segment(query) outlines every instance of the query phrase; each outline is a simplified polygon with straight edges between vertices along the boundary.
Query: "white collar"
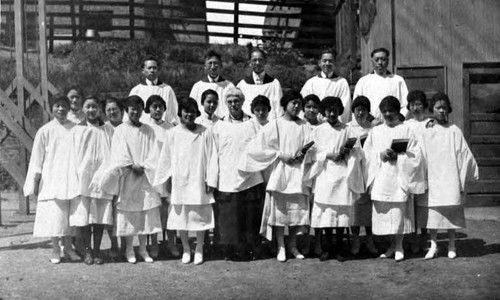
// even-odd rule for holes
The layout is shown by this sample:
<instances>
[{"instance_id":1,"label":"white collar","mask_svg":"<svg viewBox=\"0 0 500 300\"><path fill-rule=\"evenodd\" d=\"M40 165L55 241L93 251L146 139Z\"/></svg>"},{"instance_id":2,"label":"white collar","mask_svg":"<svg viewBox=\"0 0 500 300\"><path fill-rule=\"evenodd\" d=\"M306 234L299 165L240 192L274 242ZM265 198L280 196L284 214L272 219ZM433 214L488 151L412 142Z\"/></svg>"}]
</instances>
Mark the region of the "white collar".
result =
<instances>
[{"instance_id":1,"label":"white collar","mask_svg":"<svg viewBox=\"0 0 500 300\"><path fill-rule=\"evenodd\" d=\"M322 71L321 72L321 77L324 78L328 78L326 79L333 78L333 73L335 72L332 72L329 74L328 75L326 74Z\"/></svg>"},{"instance_id":2,"label":"white collar","mask_svg":"<svg viewBox=\"0 0 500 300\"><path fill-rule=\"evenodd\" d=\"M146 78L146 85L150 86L154 86L158 84L158 79L157 77L154 81L150 81L150 80Z\"/></svg>"},{"instance_id":3,"label":"white collar","mask_svg":"<svg viewBox=\"0 0 500 300\"><path fill-rule=\"evenodd\" d=\"M262 85L264 80L265 75L265 71L264 71L259 74L256 73L252 71L252 76L254 80L254 82L257 82L257 80L261 80L260 81Z\"/></svg>"},{"instance_id":4,"label":"white collar","mask_svg":"<svg viewBox=\"0 0 500 300\"><path fill-rule=\"evenodd\" d=\"M220 75L219 77L219 75L215 78L210 77L212 76L207 75L208 79L208 82L212 83L220 81L219 80Z\"/></svg>"}]
</instances>

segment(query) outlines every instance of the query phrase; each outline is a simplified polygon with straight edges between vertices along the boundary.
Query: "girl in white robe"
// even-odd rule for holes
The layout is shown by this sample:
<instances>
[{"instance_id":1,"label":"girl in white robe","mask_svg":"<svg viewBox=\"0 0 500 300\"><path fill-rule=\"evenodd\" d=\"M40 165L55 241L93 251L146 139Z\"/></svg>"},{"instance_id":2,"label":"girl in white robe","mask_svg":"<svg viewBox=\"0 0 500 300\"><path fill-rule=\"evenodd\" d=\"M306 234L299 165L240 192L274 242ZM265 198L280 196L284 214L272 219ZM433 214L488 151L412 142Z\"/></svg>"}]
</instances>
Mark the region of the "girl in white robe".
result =
<instances>
[{"instance_id":1,"label":"girl in white robe","mask_svg":"<svg viewBox=\"0 0 500 300\"><path fill-rule=\"evenodd\" d=\"M206 89L201 95L201 104L203 111L199 117L195 121L195 122L204 126L208 128L212 127L217 122L220 120L220 116L216 114L217 109L219 106L219 98L218 93L211 89Z\"/></svg>"},{"instance_id":2,"label":"girl in white robe","mask_svg":"<svg viewBox=\"0 0 500 300\"><path fill-rule=\"evenodd\" d=\"M113 214L112 203L113 195L108 194L101 190L93 190L91 186L92 179L102 165L109 162L111 146L111 141L113 129L111 125L104 124L99 117L102 109L98 99L94 96L90 96L83 100L83 111L87 118L85 126L78 126L76 132L75 155L77 167L79 196L71 201L70 212L70 226L75 227L80 231L83 243L84 251L84 263L90 265L94 263L101 264L104 262L101 256L100 248L104 227L104 225L113 226ZM93 249L91 246L91 238L93 235Z\"/></svg>"},{"instance_id":3,"label":"girl in white robe","mask_svg":"<svg viewBox=\"0 0 500 300\"><path fill-rule=\"evenodd\" d=\"M312 158L314 162L308 179L316 178L313 189L314 198L311 217L311 227L315 228L315 253L319 255L321 260L327 260L331 254L335 253L335 258L340 261L346 260L342 257L343 235L344 228L351 226L351 217L352 205L364 190L362 174L359 157L360 153L359 147L355 150L350 146L346 146L348 139L351 135L347 126L338 120L344 109L341 99L337 97L326 97L321 102L321 110L328 120L313 131L313 139L315 143L315 154ZM323 251L321 245L321 238L323 228L327 233L329 251ZM331 242L331 232L334 227L336 229L337 241L337 249L333 250Z\"/></svg>"},{"instance_id":4,"label":"girl in white robe","mask_svg":"<svg viewBox=\"0 0 500 300\"><path fill-rule=\"evenodd\" d=\"M354 117L353 121L347 124L350 130L350 137L356 137L358 140L361 148L362 162L361 166L364 174L363 183L365 190L355 202L353 206L351 230L353 237L351 248L351 254L355 256L359 254L361 245L360 232L361 226L365 226L366 240L366 246L371 255L378 255L378 251L373 241L372 226L371 217L372 219L372 205L369 192L366 191L366 186L365 182L367 166L366 165L366 158L364 152L362 149L369 133L373 127L373 124L368 120L370 111L370 100L364 96L358 96L353 102L351 107Z\"/></svg>"},{"instance_id":5,"label":"girl in white robe","mask_svg":"<svg viewBox=\"0 0 500 300\"><path fill-rule=\"evenodd\" d=\"M70 107L69 100L65 95L56 95L50 99L49 103L54 119L39 129L35 136L25 183L23 189L25 196L33 195L37 197L37 207L33 235L37 237L50 237L52 241L52 249L51 262L56 264L61 262L61 248L60 244L61 238L64 245L64 254L74 261L82 260L72 248L71 238L75 234L69 225L70 200L78 196L77 177L71 150L73 142L75 124L66 119Z\"/></svg>"},{"instance_id":6,"label":"girl in white robe","mask_svg":"<svg viewBox=\"0 0 500 300\"><path fill-rule=\"evenodd\" d=\"M478 168L475 160L460 129L456 125L448 123L448 115L452 110L448 96L443 93L436 93L430 101L430 110L434 116L436 123L432 128L428 128L423 135L424 151L427 163L428 192L421 197L417 197L417 212L418 224L430 230L431 245L424 259L431 259L437 256L437 230L442 229L448 230L449 241L448 246L448 257L452 259L456 257L455 230L459 228L465 228L464 203L465 199L466 181L473 179L478 179Z\"/></svg>"},{"instance_id":7,"label":"girl in white robe","mask_svg":"<svg viewBox=\"0 0 500 300\"><path fill-rule=\"evenodd\" d=\"M126 243L126 257L128 262L137 263L133 247L133 236L139 236L139 254L145 262L153 262L146 248L146 235L153 234L161 232L160 210L161 202L160 196L152 186L157 159L158 151L154 130L149 126L139 121L143 111L144 103L138 96L128 96L126 103L129 120L116 128L112 139L111 158L110 163L100 182L101 189L110 194L117 195L115 230L117 236L125 237Z\"/></svg>"},{"instance_id":8,"label":"girl in white robe","mask_svg":"<svg viewBox=\"0 0 500 300\"><path fill-rule=\"evenodd\" d=\"M147 99L144 112L150 116L147 118L147 124L154 130L159 154L160 152L166 137L166 132L175 126L170 123L170 122L163 120L163 116L166 109L166 103L162 97L157 95L152 95ZM162 203L160 210L162 228L167 231L168 250L173 257L178 257L180 254L176 245L176 233L172 230L166 230L166 223L167 225L169 195L166 190L159 190ZM159 250L158 241L158 235L154 233L151 237L151 243L150 254L152 258L158 257Z\"/></svg>"},{"instance_id":9,"label":"girl in white robe","mask_svg":"<svg viewBox=\"0 0 500 300\"><path fill-rule=\"evenodd\" d=\"M392 239L391 245L387 252L381 255L381 258L388 258L394 256L396 261L404 260L403 241L403 234L413 232L414 222L414 216L412 198L408 195L424 193L425 187L421 155L421 150L411 129L406 124L401 124L398 118L400 106L399 100L392 96L388 96L381 101L379 108L385 120L384 124L374 127L368 136L364 146L368 165L368 174L367 185L370 189L373 203L372 223L374 235L389 235ZM408 140L406 151L398 153L391 149L394 139L404 139Z\"/></svg>"},{"instance_id":10,"label":"girl in white robe","mask_svg":"<svg viewBox=\"0 0 500 300\"><path fill-rule=\"evenodd\" d=\"M155 187L161 189L165 186L171 193L170 204L167 225L168 230L178 230L181 238L183 248L182 263L186 264L191 262L191 250L188 238L188 231L196 231L196 246L194 260L195 265L203 263L203 245L206 231L214 227L214 219L212 205L214 203L213 188L209 188L207 184L207 174L211 159L218 159L210 154L212 141L211 132L201 125L195 123L196 117L200 115L196 101L191 98L183 98L179 104L179 116L182 124L168 131L161 152L155 178Z\"/></svg>"},{"instance_id":11,"label":"girl in white robe","mask_svg":"<svg viewBox=\"0 0 500 300\"><path fill-rule=\"evenodd\" d=\"M285 115L268 123L248 146L246 154L240 162L239 169L246 172L259 172L271 167L266 190L269 196L264 208L262 224L274 226L278 247L277 261L286 261L286 255L284 239L284 230L287 225L290 231L289 242L289 249L291 254L298 259L304 259L303 255L298 251L296 243L296 233L302 226L310 224L309 215L309 198L310 188L303 182L304 172L304 158L303 147L310 142L311 130L308 123L297 117L301 111L303 98L298 91L289 91L282 97L280 104L285 111Z\"/></svg>"},{"instance_id":12,"label":"girl in white robe","mask_svg":"<svg viewBox=\"0 0 500 300\"><path fill-rule=\"evenodd\" d=\"M424 152L423 145L423 136L426 130L426 126L430 119L426 115L424 110L428 108L427 98L424 92L420 90L413 90L408 93L407 100L407 108L409 112L408 118L405 122L413 131L423 152ZM421 245L427 232L426 228L422 227L418 222L418 218L415 218L415 232L412 237L411 249L413 253L417 253L421 251ZM419 227L421 230L421 235L420 238L417 234L417 230ZM414 201L415 209L416 213L416 206L417 202ZM415 201L414 195L412 195L414 199Z\"/></svg>"}]
</instances>

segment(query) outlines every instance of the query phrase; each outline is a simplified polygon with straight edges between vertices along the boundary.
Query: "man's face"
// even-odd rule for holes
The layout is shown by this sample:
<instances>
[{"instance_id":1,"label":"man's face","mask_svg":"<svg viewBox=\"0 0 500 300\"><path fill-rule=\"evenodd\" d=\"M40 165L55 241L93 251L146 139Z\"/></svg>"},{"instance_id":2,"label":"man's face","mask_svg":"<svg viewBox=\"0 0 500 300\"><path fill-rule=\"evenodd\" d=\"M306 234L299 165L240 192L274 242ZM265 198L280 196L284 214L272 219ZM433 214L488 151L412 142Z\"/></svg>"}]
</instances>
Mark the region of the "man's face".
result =
<instances>
[{"instance_id":1,"label":"man's face","mask_svg":"<svg viewBox=\"0 0 500 300\"><path fill-rule=\"evenodd\" d=\"M148 80L153 81L157 79L159 70L158 64L156 61L152 60L148 60L144 62L144 67L143 65L142 73Z\"/></svg>"},{"instance_id":2,"label":"man's face","mask_svg":"<svg viewBox=\"0 0 500 300\"><path fill-rule=\"evenodd\" d=\"M266 60L264 57L264 55L259 51L254 51L251 55L249 64L254 72L258 74L262 73L264 70L265 65L267 61Z\"/></svg>"},{"instance_id":3,"label":"man's face","mask_svg":"<svg viewBox=\"0 0 500 300\"><path fill-rule=\"evenodd\" d=\"M205 61L205 65L204 67L206 72L210 77L215 78L220 75L222 64L220 60L216 57L211 57Z\"/></svg>"},{"instance_id":4,"label":"man's face","mask_svg":"<svg viewBox=\"0 0 500 300\"><path fill-rule=\"evenodd\" d=\"M321 57L319 64L320 67L322 71L323 72L327 75L333 72L334 66L334 59L333 54L329 53L324 53Z\"/></svg>"},{"instance_id":5,"label":"man's face","mask_svg":"<svg viewBox=\"0 0 500 300\"><path fill-rule=\"evenodd\" d=\"M375 53L374 54L372 58L372 63L373 67L377 74L385 73L387 70L389 59L385 52L380 51Z\"/></svg>"}]
</instances>

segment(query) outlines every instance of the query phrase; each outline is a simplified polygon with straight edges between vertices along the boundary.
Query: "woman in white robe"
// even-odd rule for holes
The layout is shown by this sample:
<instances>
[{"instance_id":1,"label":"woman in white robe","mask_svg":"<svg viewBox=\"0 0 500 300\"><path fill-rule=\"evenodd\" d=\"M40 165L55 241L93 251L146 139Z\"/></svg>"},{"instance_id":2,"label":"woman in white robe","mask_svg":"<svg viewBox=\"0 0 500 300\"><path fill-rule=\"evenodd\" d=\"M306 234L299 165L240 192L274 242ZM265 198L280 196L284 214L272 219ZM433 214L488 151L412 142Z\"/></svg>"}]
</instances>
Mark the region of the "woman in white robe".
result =
<instances>
[{"instance_id":1,"label":"woman in white robe","mask_svg":"<svg viewBox=\"0 0 500 300\"><path fill-rule=\"evenodd\" d=\"M316 152L312 159L314 163L307 179L315 178L313 190L314 198L311 217L311 227L315 228L315 254L319 255L321 260L327 260L333 253L338 261L346 260L342 255L344 228L351 226L351 216L352 206L364 189L359 147L353 148L354 145L346 146L350 133L349 128L338 120L344 109L341 98L335 97L326 97L321 102L321 110L328 120L313 131L313 138ZM321 235L323 228L327 233L328 251L324 251L321 246ZM337 238L337 249L333 249L331 238L331 231L335 227Z\"/></svg>"},{"instance_id":2,"label":"woman in white robe","mask_svg":"<svg viewBox=\"0 0 500 300\"><path fill-rule=\"evenodd\" d=\"M365 143L364 148L368 162L368 174L367 185L370 189L373 203L372 221L373 233L377 235L389 235L393 238L391 245L387 252L381 255L381 258L388 258L394 256L396 261L404 260L403 241L403 234L414 232L414 216L412 198L408 195L424 193L425 187L421 155L421 150L411 129L406 124L401 124L398 118L400 106L399 100L392 96L387 96L380 104L379 108L384 118L385 123L373 128ZM395 139L404 139L408 140L406 151L397 153L392 149L392 144Z\"/></svg>"},{"instance_id":3,"label":"woman in white robe","mask_svg":"<svg viewBox=\"0 0 500 300\"><path fill-rule=\"evenodd\" d=\"M60 263L61 259L61 249L60 242L62 238L64 246L64 254L74 261L82 260L72 248L71 237L74 233L69 224L70 201L78 196L76 171L71 151L74 140L74 130L75 124L66 118L70 108L69 99L64 95L57 95L50 98L49 103L54 119L40 128L35 135L30 161L23 190L25 196L37 196L37 206L33 235L37 237L50 237L52 241L52 253L50 261L55 264Z\"/></svg>"},{"instance_id":4,"label":"woman in white robe","mask_svg":"<svg viewBox=\"0 0 500 300\"><path fill-rule=\"evenodd\" d=\"M220 115L216 114L217 109L219 106L219 97L217 92L211 89L207 89L201 93L201 107L203 110L200 116L196 118L195 122L208 128L210 128L214 125L221 119ZM192 97L195 99L197 98Z\"/></svg>"},{"instance_id":5,"label":"woman in white robe","mask_svg":"<svg viewBox=\"0 0 500 300\"><path fill-rule=\"evenodd\" d=\"M262 223L273 226L277 237L278 251L277 259L282 262L286 261L286 255L284 239L284 231L286 225L290 229L289 244L290 254L299 259L305 258L298 250L296 244L296 233L302 226L310 224L309 215L309 198L310 188L303 182L304 172L304 155L301 151L305 145L310 142L311 131L307 122L298 118L302 105L302 97L298 91L289 91L282 97L280 104L285 111L285 115L268 123L248 146L246 154L240 162L239 169L246 172L260 172L270 167L270 174L266 189L270 198L265 204Z\"/></svg>"},{"instance_id":6,"label":"woman in white robe","mask_svg":"<svg viewBox=\"0 0 500 300\"><path fill-rule=\"evenodd\" d=\"M206 231L215 227L212 205L214 203L213 190L207 184L207 173L209 168L210 160L215 159L211 154L212 137L211 132L201 125L195 123L196 117L200 115L196 101L191 98L183 98L179 104L179 116L182 124L168 131L161 152L155 178L155 188L160 189L167 188L171 193L167 225L168 230L178 230L181 238L183 248L182 263L186 264L191 262L191 250L188 238L188 231L196 231L196 246L194 258L194 264L203 264L203 246Z\"/></svg>"},{"instance_id":7,"label":"woman in white robe","mask_svg":"<svg viewBox=\"0 0 500 300\"><path fill-rule=\"evenodd\" d=\"M133 236L139 236L139 254L145 262L153 262L146 248L146 236L161 232L160 209L161 201L160 196L152 186L157 159L158 151L154 130L149 126L139 121L143 111L144 103L138 96L128 96L126 103L129 120L116 128L112 139L111 158L110 163L100 181L100 186L102 190L110 194L117 195L115 230L117 236L125 237L126 243L126 253L127 261L131 263L137 263L133 247Z\"/></svg>"},{"instance_id":8,"label":"woman in white robe","mask_svg":"<svg viewBox=\"0 0 500 300\"><path fill-rule=\"evenodd\" d=\"M94 96L90 96L83 100L83 111L87 118L85 125L76 127L75 155L77 168L79 196L71 201L70 212L70 226L78 228L82 238L84 250L84 263L90 265L94 263L101 264L104 262L100 252L100 248L104 227L106 225L113 226L113 212L112 205L113 195L106 193L99 189L93 190L91 183L94 176L102 165L109 162L111 147L111 141L113 129L111 125L104 124L99 117L102 109L98 99ZM93 235L93 249L91 245L91 238Z\"/></svg>"},{"instance_id":9,"label":"woman in white robe","mask_svg":"<svg viewBox=\"0 0 500 300\"><path fill-rule=\"evenodd\" d=\"M355 137L358 139L362 157L363 180L364 190L359 199L356 200L353 206L351 230L353 237L351 248L351 254L355 256L359 254L361 245L360 232L361 226L365 226L366 240L366 246L371 255L378 255L378 251L373 241L372 226L372 204L370 194L366 189L366 185L365 181L367 168L366 163L366 158L363 149L364 143L369 133L373 127L373 124L368 120L370 113L370 100L364 96L358 96L353 102L351 107L354 118L351 122L347 124L350 130L350 137Z\"/></svg>"},{"instance_id":10,"label":"woman in white robe","mask_svg":"<svg viewBox=\"0 0 500 300\"><path fill-rule=\"evenodd\" d=\"M448 258L456 258L455 229L465 228L464 208L466 184L468 180L478 179L478 168L475 160L460 129L456 125L448 123L448 115L452 110L448 96L443 93L436 93L430 101L430 110L434 116L436 123L432 128L428 128L423 135L424 151L427 163L428 192L421 197L417 197L417 212L418 224L430 230L431 245L424 259L431 259L437 256L437 230L442 229L448 230L449 241L448 246Z\"/></svg>"}]
</instances>

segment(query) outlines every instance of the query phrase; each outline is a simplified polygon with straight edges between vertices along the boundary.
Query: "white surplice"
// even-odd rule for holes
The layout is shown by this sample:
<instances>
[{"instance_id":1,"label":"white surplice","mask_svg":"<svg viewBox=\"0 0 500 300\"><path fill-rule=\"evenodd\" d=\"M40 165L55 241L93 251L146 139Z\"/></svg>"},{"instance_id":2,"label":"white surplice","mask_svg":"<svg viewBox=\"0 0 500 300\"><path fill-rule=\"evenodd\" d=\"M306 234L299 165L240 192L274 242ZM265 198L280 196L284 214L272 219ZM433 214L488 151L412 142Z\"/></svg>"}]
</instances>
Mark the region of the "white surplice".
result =
<instances>
[{"instance_id":1,"label":"white surplice","mask_svg":"<svg viewBox=\"0 0 500 300\"><path fill-rule=\"evenodd\" d=\"M161 96L166 103L166 109L162 119L172 124L179 124L178 109L178 104L176 96L172 88L167 84L157 81L156 85L150 85L145 82L143 82L137 85L130 91L129 96L134 95L141 97L145 104L149 97L153 95L157 95ZM124 122L128 120L128 114L125 112L123 120ZM144 113L140 121L146 122L144 118L146 117Z\"/></svg>"},{"instance_id":2,"label":"white surplice","mask_svg":"<svg viewBox=\"0 0 500 300\"><path fill-rule=\"evenodd\" d=\"M371 107L370 112L377 120L383 121L383 119L379 107L380 102L387 96L394 96L401 102L401 112L404 116L407 112L407 101L408 89L404 80L401 76L389 73L382 76L375 73L371 73L360 78L356 85L352 98L354 99L358 96L366 96L370 101Z\"/></svg>"},{"instance_id":3,"label":"white surplice","mask_svg":"<svg viewBox=\"0 0 500 300\"><path fill-rule=\"evenodd\" d=\"M208 175L208 184L222 192L234 193L248 189L264 181L260 172L251 172L253 173L243 172L238 170L238 163L243 155L247 145L255 134L252 130L249 130L247 122L239 123L233 123L226 121L220 121L211 128L213 135L213 146L212 151L218 158L210 167Z\"/></svg>"},{"instance_id":4,"label":"white surplice","mask_svg":"<svg viewBox=\"0 0 500 300\"><path fill-rule=\"evenodd\" d=\"M269 120L273 120L283 115L283 110L280 104L280 100L282 96L282 89L279 81L275 78L268 82L266 81L262 84L255 84L248 78L240 81L237 86L243 93L245 97L245 100L242 107L243 111L248 115L252 115L251 108L251 104L253 100L256 96L261 95L265 96L270 99L271 109L269 113Z\"/></svg>"},{"instance_id":5,"label":"white surplice","mask_svg":"<svg viewBox=\"0 0 500 300\"><path fill-rule=\"evenodd\" d=\"M313 94L319 97L320 100L328 96L332 96L337 97L341 99L344 107L344 112L339 118L340 122L347 123L351 118L351 104L350 89L346 79L341 77L329 78L324 78L320 76L314 76L306 81L301 91L302 96L305 97L308 95Z\"/></svg>"}]
</instances>

